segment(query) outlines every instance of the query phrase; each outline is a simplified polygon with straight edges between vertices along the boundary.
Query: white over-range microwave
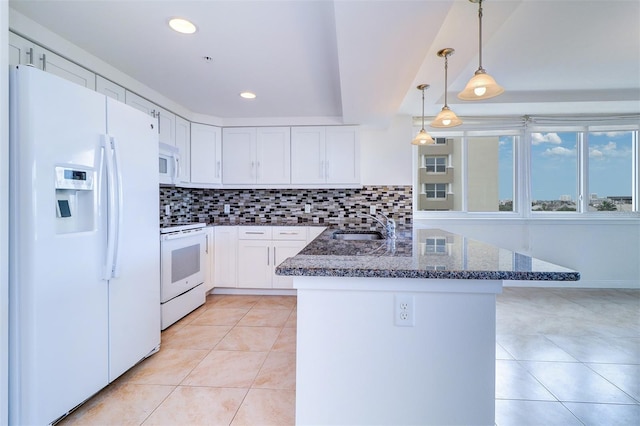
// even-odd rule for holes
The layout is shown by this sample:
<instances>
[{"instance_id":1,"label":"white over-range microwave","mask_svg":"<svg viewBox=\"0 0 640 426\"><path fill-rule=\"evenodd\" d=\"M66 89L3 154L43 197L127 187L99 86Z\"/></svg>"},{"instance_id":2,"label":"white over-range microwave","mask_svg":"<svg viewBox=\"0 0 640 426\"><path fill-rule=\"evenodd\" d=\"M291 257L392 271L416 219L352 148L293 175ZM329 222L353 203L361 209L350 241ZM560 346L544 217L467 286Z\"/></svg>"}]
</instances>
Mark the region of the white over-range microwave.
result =
<instances>
[{"instance_id":1,"label":"white over-range microwave","mask_svg":"<svg viewBox=\"0 0 640 426\"><path fill-rule=\"evenodd\" d=\"M159 143L159 180L160 184L169 185L174 185L178 183L180 174L180 153L178 148L164 143Z\"/></svg>"}]
</instances>

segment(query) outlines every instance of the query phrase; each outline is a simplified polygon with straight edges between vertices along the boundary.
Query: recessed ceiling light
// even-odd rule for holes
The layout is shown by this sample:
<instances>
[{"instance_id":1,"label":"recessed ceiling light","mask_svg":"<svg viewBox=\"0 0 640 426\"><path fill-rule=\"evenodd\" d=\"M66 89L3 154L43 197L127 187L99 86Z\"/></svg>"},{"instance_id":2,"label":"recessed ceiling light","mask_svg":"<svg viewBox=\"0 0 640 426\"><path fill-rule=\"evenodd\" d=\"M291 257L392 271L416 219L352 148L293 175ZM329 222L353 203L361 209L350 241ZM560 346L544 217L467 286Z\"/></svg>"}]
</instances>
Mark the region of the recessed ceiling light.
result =
<instances>
[{"instance_id":1,"label":"recessed ceiling light","mask_svg":"<svg viewBox=\"0 0 640 426\"><path fill-rule=\"evenodd\" d=\"M180 18L173 18L169 20L169 26L174 30L181 33L187 34L191 34L196 32L196 26L188 20Z\"/></svg>"},{"instance_id":2,"label":"recessed ceiling light","mask_svg":"<svg viewBox=\"0 0 640 426\"><path fill-rule=\"evenodd\" d=\"M249 91L240 93L240 96L243 98L248 99L252 99L256 98L256 94L251 92L247 92Z\"/></svg>"}]
</instances>

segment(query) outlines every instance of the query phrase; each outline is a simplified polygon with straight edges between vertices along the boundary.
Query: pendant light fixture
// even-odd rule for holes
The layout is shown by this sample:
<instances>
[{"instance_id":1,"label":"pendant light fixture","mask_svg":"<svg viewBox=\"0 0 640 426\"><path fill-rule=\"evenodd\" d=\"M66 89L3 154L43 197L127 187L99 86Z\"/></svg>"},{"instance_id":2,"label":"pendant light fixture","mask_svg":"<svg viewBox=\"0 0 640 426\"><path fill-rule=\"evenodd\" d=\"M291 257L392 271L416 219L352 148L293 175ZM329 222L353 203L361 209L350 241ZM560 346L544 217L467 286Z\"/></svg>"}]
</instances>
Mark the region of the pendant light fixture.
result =
<instances>
[{"instance_id":1,"label":"pendant light fixture","mask_svg":"<svg viewBox=\"0 0 640 426\"><path fill-rule=\"evenodd\" d=\"M462 124L462 121L457 116L449 107L447 103L447 80L448 60L448 56L452 55L455 51L453 48L445 48L437 52L437 56L445 58L445 102L444 106L440 112L430 124L432 127L441 128L445 128L454 127Z\"/></svg>"},{"instance_id":2,"label":"pendant light fixture","mask_svg":"<svg viewBox=\"0 0 640 426\"><path fill-rule=\"evenodd\" d=\"M470 2L479 4L478 12L479 24L479 67L472 78L468 82L464 90L458 94L458 98L462 100L482 100L492 98L501 94L504 92L504 88L497 84L494 78L490 76L482 66L482 0L469 0Z\"/></svg>"},{"instance_id":3,"label":"pendant light fixture","mask_svg":"<svg viewBox=\"0 0 640 426\"><path fill-rule=\"evenodd\" d=\"M412 141L412 145L428 145L435 144L434 139L425 131L424 120L425 117L424 112L424 91L430 87L428 84L421 84L417 86L417 89L422 91L422 128L416 136Z\"/></svg>"}]
</instances>

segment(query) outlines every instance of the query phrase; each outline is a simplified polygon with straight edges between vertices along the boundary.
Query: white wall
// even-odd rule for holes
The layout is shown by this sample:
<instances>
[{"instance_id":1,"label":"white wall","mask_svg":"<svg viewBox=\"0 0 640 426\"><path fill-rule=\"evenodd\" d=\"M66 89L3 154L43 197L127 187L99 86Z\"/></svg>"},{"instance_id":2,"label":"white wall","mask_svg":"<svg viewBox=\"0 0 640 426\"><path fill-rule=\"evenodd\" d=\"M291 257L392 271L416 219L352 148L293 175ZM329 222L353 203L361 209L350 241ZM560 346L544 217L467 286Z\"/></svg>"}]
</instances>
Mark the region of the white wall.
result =
<instances>
[{"instance_id":1,"label":"white wall","mask_svg":"<svg viewBox=\"0 0 640 426\"><path fill-rule=\"evenodd\" d=\"M8 68L9 64L8 57L8 16L8 2L0 0L0 31L2 43L0 43L0 88L0 425L8 425L8 286L8 175Z\"/></svg>"},{"instance_id":2,"label":"white wall","mask_svg":"<svg viewBox=\"0 0 640 426\"><path fill-rule=\"evenodd\" d=\"M589 288L640 288L640 228L638 220L566 220L548 219L526 220L468 219L435 219L415 221L414 226L437 227L519 252L578 271L581 275L581 280L576 282L546 282L510 281L505 285L516 286L543 286Z\"/></svg>"}]
</instances>

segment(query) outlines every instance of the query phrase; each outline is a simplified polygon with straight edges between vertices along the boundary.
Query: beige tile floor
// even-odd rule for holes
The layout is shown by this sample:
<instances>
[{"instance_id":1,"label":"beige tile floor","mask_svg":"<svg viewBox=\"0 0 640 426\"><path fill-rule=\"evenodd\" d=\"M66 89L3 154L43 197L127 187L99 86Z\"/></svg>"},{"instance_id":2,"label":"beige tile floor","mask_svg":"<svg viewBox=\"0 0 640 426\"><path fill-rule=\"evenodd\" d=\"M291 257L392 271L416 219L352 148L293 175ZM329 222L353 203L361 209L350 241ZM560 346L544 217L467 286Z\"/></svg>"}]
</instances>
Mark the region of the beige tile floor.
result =
<instances>
[{"instance_id":1,"label":"beige tile floor","mask_svg":"<svg viewBox=\"0 0 640 426\"><path fill-rule=\"evenodd\" d=\"M296 297L215 295L207 298L207 303L162 333L162 350L128 372L63 420L60 424L107 425L292 425L295 419L295 379ZM640 425L640 290L598 290L507 288L497 299L496 421L497 425Z\"/></svg>"}]
</instances>

